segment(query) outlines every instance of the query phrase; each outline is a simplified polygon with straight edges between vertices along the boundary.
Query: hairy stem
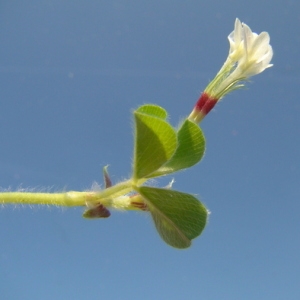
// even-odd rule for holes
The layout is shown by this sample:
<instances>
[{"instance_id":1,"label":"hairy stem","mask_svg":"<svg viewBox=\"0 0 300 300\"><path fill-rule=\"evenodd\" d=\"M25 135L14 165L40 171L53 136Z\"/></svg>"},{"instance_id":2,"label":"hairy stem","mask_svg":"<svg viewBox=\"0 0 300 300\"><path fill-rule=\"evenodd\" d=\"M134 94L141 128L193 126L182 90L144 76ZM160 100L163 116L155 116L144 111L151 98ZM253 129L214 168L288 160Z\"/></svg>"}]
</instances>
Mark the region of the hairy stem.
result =
<instances>
[{"instance_id":1,"label":"hairy stem","mask_svg":"<svg viewBox=\"0 0 300 300\"><path fill-rule=\"evenodd\" d=\"M104 190L98 191L88 191L82 192L74 191L59 193L49 193L15 192L6 192L0 193L0 204L35 204L46 205L65 206L69 207L80 206L85 206L89 204L93 205L94 204L100 203L108 207L121 206L125 209L135 209L130 207L130 201L128 201L129 197L120 197L127 194L135 189L133 185L131 180L128 180L115 185Z\"/></svg>"}]
</instances>

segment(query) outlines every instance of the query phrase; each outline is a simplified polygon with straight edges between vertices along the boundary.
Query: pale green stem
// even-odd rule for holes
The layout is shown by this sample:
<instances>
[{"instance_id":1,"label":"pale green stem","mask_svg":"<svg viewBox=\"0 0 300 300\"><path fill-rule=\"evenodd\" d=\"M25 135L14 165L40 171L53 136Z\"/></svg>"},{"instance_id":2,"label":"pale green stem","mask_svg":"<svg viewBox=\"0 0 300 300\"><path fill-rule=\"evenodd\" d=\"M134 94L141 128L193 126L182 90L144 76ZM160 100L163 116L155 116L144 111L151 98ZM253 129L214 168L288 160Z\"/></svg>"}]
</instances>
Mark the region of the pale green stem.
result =
<instances>
[{"instance_id":1,"label":"pale green stem","mask_svg":"<svg viewBox=\"0 0 300 300\"><path fill-rule=\"evenodd\" d=\"M107 207L115 207L122 206L123 209L136 209L130 205L129 197L124 197L124 201L120 196L124 196L130 192L135 190L135 186L132 181L133 180L128 180L115 185L106 189L99 191L88 191L84 192L72 191L60 193L49 193L15 192L6 192L0 193L0 204L31 204L63 206L72 207L76 206L80 206L95 205L100 203Z\"/></svg>"}]
</instances>

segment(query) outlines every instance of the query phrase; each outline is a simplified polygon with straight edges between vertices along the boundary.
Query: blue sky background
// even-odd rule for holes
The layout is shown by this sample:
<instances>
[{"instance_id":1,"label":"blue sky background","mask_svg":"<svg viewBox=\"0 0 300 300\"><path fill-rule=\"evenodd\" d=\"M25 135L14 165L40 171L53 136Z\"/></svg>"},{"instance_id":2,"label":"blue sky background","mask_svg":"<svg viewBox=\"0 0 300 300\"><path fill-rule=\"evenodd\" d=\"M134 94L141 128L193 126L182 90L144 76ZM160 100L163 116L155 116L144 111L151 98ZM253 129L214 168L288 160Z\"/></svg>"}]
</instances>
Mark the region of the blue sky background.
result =
<instances>
[{"instance_id":1,"label":"blue sky background","mask_svg":"<svg viewBox=\"0 0 300 300\"><path fill-rule=\"evenodd\" d=\"M114 183L130 176L133 138L131 111L143 103L155 103L167 108L173 125L190 112L200 93L222 65L228 54L228 35L233 29L234 21L237 16L256 32L269 31L274 52L274 67L255 77L247 87L226 97L201 124L207 139L207 154L200 164L175 176L175 189L196 194L212 212L207 228L188 250L176 250L164 244L157 234L149 216L143 213L115 212L108 219L88 221L81 217L82 209L71 209L4 206L0 211L0 299L91 299L244 299L300 299L300 243L299 239L300 213L300 106L299 102L300 84L300 2L295 0L211 1L50 1L0 1L0 185L3 189L34 188L38 190L50 187L52 191L89 189L94 181L102 182L102 166L109 164ZM164 185L168 179L164 179L157 184Z\"/></svg>"}]
</instances>

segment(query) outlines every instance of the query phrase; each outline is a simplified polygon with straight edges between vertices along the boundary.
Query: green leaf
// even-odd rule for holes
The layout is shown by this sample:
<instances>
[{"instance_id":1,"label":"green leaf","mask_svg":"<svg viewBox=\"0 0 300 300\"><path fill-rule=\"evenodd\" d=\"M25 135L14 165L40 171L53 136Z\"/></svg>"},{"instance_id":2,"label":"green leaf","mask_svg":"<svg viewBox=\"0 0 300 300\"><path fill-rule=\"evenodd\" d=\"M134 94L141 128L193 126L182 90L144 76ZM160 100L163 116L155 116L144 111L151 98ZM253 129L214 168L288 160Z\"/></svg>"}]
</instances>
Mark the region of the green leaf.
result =
<instances>
[{"instance_id":1,"label":"green leaf","mask_svg":"<svg viewBox=\"0 0 300 300\"><path fill-rule=\"evenodd\" d=\"M172 173L192 166L199 162L202 158L204 154L205 150L205 139L202 131L199 126L190 120L186 119L179 129L177 134L178 144L176 151L170 160L165 164L158 170L146 177L155 177L164 175Z\"/></svg>"},{"instance_id":2,"label":"green leaf","mask_svg":"<svg viewBox=\"0 0 300 300\"><path fill-rule=\"evenodd\" d=\"M134 112L136 129L135 134L135 147L134 154L133 177L134 180L140 179L146 177L159 168L171 158L177 147L177 140L176 133L170 124L162 118L166 117L166 113L161 107L147 105Z\"/></svg>"},{"instance_id":3,"label":"green leaf","mask_svg":"<svg viewBox=\"0 0 300 300\"><path fill-rule=\"evenodd\" d=\"M143 198L149 209L153 218L157 230L164 241L168 244L176 248L188 248L191 244L191 240L200 235L206 224L208 213L204 205L200 202L192 195L176 191L165 189L142 186L138 188L138 191Z\"/></svg>"},{"instance_id":4,"label":"green leaf","mask_svg":"<svg viewBox=\"0 0 300 300\"><path fill-rule=\"evenodd\" d=\"M157 105L151 104L147 104L140 107L135 111L137 112L151 115L165 120L167 117L167 111L161 107Z\"/></svg>"}]
</instances>

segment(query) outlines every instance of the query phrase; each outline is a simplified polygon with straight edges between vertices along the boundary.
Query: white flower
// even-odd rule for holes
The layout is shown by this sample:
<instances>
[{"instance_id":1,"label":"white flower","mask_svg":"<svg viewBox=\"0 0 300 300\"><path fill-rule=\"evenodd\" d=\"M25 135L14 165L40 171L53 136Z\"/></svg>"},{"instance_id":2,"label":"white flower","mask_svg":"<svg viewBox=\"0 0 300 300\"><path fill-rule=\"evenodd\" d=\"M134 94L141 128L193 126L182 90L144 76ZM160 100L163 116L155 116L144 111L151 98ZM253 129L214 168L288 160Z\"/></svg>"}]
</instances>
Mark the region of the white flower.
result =
<instances>
[{"instance_id":1,"label":"white flower","mask_svg":"<svg viewBox=\"0 0 300 300\"><path fill-rule=\"evenodd\" d=\"M219 99L231 91L243 86L242 81L246 80L250 77L260 73L273 65L270 62L273 55L273 51L270 42L269 34L265 32L260 33L259 35L251 31L250 27L236 19L234 31L228 36L230 47L228 58L214 80L209 85L205 91Z\"/></svg>"},{"instance_id":2,"label":"white flower","mask_svg":"<svg viewBox=\"0 0 300 300\"><path fill-rule=\"evenodd\" d=\"M245 77L249 77L260 73L267 68L273 66L270 63L273 55L273 51L270 42L270 38L268 32L263 32L259 34L253 33L250 28L245 23L241 23L239 19L236 19L235 24L235 29L228 37L230 44L230 50L229 57L234 61L238 61L238 65L236 69Z\"/></svg>"},{"instance_id":3,"label":"white flower","mask_svg":"<svg viewBox=\"0 0 300 300\"><path fill-rule=\"evenodd\" d=\"M250 77L260 73L273 65L270 63L273 55L273 51L270 42L270 38L268 32L262 32L259 35L251 31L250 27L236 19L235 22L234 30L228 37L230 48L228 57L221 69L213 80L209 84L201 95L189 117L189 119L199 123L222 97L234 90L238 89L243 86L243 82Z\"/></svg>"}]
</instances>

